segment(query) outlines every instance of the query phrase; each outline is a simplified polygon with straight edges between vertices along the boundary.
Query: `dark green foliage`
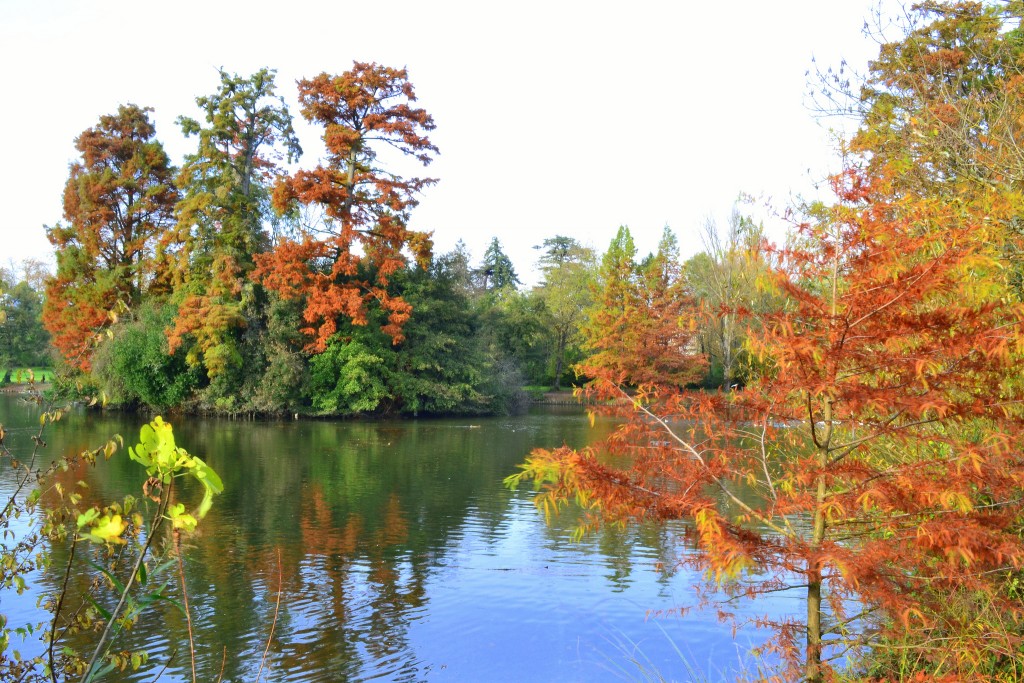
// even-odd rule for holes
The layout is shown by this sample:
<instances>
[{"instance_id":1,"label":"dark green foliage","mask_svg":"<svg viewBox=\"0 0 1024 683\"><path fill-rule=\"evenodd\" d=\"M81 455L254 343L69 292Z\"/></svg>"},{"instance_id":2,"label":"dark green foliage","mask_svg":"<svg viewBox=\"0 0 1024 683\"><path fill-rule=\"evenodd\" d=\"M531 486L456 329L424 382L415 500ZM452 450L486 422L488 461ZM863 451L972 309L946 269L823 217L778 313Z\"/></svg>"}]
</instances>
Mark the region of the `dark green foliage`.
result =
<instances>
[{"instance_id":1,"label":"dark green foliage","mask_svg":"<svg viewBox=\"0 0 1024 683\"><path fill-rule=\"evenodd\" d=\"M478 342L469 300L461 287L461 275L454 258L441 258L427 272L419 269L402 271L393 278L392 285L413 307L413 315L404 327L405 341L395 346L373 318L364 326L348 325L331 340L326 351L310 360L310 399L316 412L348 414L368 413L441 414L477 413L503 407L492 405L500 399L481 391L487 380L483 372L486 362Z\"/></svg>"},{"instance_id":2,"label":"dark green foliage","mask_svg":"<svg viewBox=\"0 0 1024 683\"><path fill-rule=\"evenodd\" d=\"M174 318L175 310L173 306L148 303L141 308L136 319L121 323L114 328L112 339L100 344L95 355L93 373L109 400L116 404L146 406L157 410L180 406L186 402L199 383L199 372L186 364L183 351L170 355L164 330Z\"/></svg>"},{"instance_id":3,"label":"dark green foliage","mask_svg":"<svg viewBox=\"0 0 1024 683\"><path fill-rule=\"evenodd\" d=\"M495 291L521 284L510 259L503 251L498 238L494 237L485 252L481 266L476 271L480 289L484 291Z\"/></svg>"},{"instance_id":4,"label":"dark green foliage","mask_svg":"<svg viewBox=\"0 0 1024 683\"><path fill-rule=\"evenodd\" d=\"M487 352L493 362L512 367L531 384L552 384L549 362L555 343L544 301L533 292L525 294L512 290L505 290L498 296L487 296L478 302L482 338Z\"/></svg>"},{"instance_id":5,"label":"dark green foliage","mask_svg":"<svg viewBox=\"0 0 1024 683\"><path fill-rule=\"evenodd\" d=\"M413 306L413 314L405 329L406 339L399 348L396 382L396 394L402 402L402 412L451 413L474 413L484 411L486 401L478 390L482 379L482 360L475 334L475 327L469 300L461 287L461 273L450 260L441 260L434 263L429 271L418 270L407 272L402 296Z\"/></svg>"},{"instance_id":6,"label":"dark green foliage","mask_svg":"<svg viewBox=\"0 0 1024 683\"><path fill-rule=\"evenodd\" d=\"M326 351L313 357L311 361L310 376L313 407L319 412L327 414L349 414L386 412L390 406L391 365L395 362L394 353L382 347L372 349L360 341L336 339L329 343Z\"/></svg>"},{"instance_id":7,"label":"dark green foliage","mask_svg":"<svg viewBox=\"0 0 1024 683\"><path fill-rule=\"evenodd\" d=\"M256 380L248 408L258 413L294 413L300 411L305 404L305 394L308 377L307 357L301 350L304 339L299 331L301 324L301 312L298 302L280 299L277 295L271 294L267 310L266 326L259 338L265 361L262 374Z\"/></svg>"},{"instance_id":8,"label":"dark green foliage","mask_svg":"<svg viewBox=\"0 0 1024 683\"><path fill-rule=\"evenodd\" d=\"M524 378L522 372L512 359L505 357L490 357L484 369L485 378L482 390L488 397L489 414L511 415L525 412L531 396L524 389Z\"/></svg>"}]
</instances>

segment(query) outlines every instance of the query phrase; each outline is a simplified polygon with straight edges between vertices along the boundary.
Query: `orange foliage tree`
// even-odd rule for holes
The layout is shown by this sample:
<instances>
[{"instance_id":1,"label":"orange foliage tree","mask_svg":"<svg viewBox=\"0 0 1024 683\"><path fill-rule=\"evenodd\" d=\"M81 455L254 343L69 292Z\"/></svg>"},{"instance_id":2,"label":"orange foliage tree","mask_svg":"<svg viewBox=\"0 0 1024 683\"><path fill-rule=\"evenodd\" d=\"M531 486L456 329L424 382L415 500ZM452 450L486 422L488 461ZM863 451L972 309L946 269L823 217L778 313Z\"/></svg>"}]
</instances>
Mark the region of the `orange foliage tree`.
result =
<instances>
[{"instance_id":1,"label":"orange foliage tree","mask_svg":"<svg viewBox=\"0 0 1024 683\"><path fill-rule=\"evenodd\" d=\"M306 228L298 239L283 238L269 254L258 256L254 275L268 288L289 299L300 298L305 302L304 316L310 351L324 351L329 338L336 332L340 315L351 319L354 324L367 324L367 306L374 302L389 314L383 329L397 343L402 340L401 328L411 311L406 301L388 291L389 277L406 264L403 250L409 248L421 261L430 257L430 235L410 230L406 224L419 192L437 181L429 178L403 178L378 164L378 154L384 146L427 165L438 151L425 134L436 127L427 111L411 105L417 99L405 71L370 63L354 62L353 68L337 77L325 74L298 82L301 111L307 120L324 126L323 140L327 149L326 163L312 170L301 170L278 184L273 192L274 207L283 212L298 205L319 207L324 218L318 226Z\"/></svg>"},{"instance_id":2,"label":"orange foliage tree","mask_svg":"<svg viewBox=\"0 0 1024 683\"><path fill-rule=\"evenodd\" d=\"M74 142L82 158L72 164L64 195L64 223L48 228L46 233L57 254L57 274L47 281L43 320L63 358L83 369L90 368L90 341L98 328L104 325L119 303L130 306L138 302L157 277L155 251L159 237L173 222L173 207L178 195L172 183L173 169L147 114L153 110L130 104L119 107L117 114L102 116L98 125L83 132Z\"/></svg>"},{"instance_id":3,"label":"orange foliage tree","mask_svg":"<svg viewBox=\"0 0 1024 683\"><path fill-rule=\"evenodd\" d=\"M650 373L631 383L631 364L619 362L588 368L595 378L588 390L595 398L619 398L614 410L627 418L602 451L535 450L509 484L531 479L540 488L537 503L549 511L575 499L592 513L592 520L689 519L695 553L683 559L705 571L720 587L750 596L782 590L800 591L806 606L805 618L763 620L778 629L774 643L790 668L786 678L821 682L832 674L832 658L911 631L939 670L959 679L979 675L977 651L950 653L951 633L968 631L973 615L942 610L951 595L980 596L1009 618L1023 611L1001 588L1001 580L1024 562L1021 528L1024 441L1019 374L1022 310L1007 295L990 217L998 205L894 197L888 178L848 171L835 180L841 203L815 221L801 226L790 247L780 252L773 284L786 295L780 311L765 315L750 349L763 370L741 392L688 393ZM1014 656L1019 641L1011 629L992 631L973 645ZM640 356L658 340L636 339L622 357Z\"/></svg>"},{"instance_id":4,"label":"orange foliage tree","mask_svg":"<svg viewBox=\"0 0 1024 683\"><path fill-rule=\"evenodd\" d=\"M603 257L595 290L595 300L588 312L588 322L583 326L584 348L591 356L576 369L584 376L605 378L617 385L670 387L677 390L700 380L706 367L706 360L694 349L695 326L681 325L683 319L692 317L694 302L686 289L679 260L678 244L673 233L666 227L656 253L640 265L635 261L636 250L629 228L621 226Z\"/></svg>"}]
</instances>

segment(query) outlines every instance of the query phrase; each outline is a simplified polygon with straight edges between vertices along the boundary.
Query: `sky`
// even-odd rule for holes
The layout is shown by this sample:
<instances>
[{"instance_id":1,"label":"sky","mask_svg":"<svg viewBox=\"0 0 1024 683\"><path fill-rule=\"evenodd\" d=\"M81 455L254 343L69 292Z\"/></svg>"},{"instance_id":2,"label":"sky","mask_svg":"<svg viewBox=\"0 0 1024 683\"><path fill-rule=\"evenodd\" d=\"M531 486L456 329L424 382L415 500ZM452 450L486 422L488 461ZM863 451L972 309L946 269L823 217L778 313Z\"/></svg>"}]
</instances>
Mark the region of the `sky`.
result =
<instances>
[{"instance_id":1,"label":"sky","mask_svg":"<svg viewBox=\"0 0 1024 683\"><path fill-rule=\"evenodd\" d=\"M5 103L0 109L5 164L0 164L0 263L53 256L43 228L62 219L61 197L77 135L125 102L152 107L158 136L176 165L196 142L182 137L174 119L181 115L199 117L194 98L217 91L219 69L246 76L265 66L277 70L278 91L290 106L305 153L297 168L317 165L322 131L301 121L294 84L297 79L346 71L354 60L406 67L422 107L432 114L437 127L431 136L441 155L424 172L440 182L424 192L410 227L434 231L435 253L447 252L462 238L477 262L493 236L498 238L527 285L535 281L536 245L557 234L570 236L603 252L620 225L628 225L642 254L654 249L665 224L678 235L684 257L701 251L701 230L709 218L723 225L741 191L758 198L752 211L771 215L793 205L797 196L814 197L827 173L838 169L833 121L816 118L806 95L815 69L846 62L862 69L879 48L861 29L878 5L873 0L733 0L729 3L640 0L630 2L397 0L355 3L345 0L246 1L190 0L160 3L131 0L0 0L0 55Z\"/></svg>"}]
</instances>

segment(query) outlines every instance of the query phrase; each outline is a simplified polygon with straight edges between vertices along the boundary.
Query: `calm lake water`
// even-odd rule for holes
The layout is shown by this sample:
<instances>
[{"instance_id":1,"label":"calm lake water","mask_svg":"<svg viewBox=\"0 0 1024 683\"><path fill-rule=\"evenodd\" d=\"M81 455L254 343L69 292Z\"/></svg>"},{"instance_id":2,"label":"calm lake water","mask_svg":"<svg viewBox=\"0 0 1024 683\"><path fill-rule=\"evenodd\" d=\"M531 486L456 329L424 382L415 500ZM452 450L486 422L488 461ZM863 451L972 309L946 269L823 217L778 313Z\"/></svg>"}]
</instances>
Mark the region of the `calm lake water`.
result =
<instances>
[{"instance_id":1,"label":"calm lake water","mask_svg":"<svg viewBox=\"0 0 1024 683\"><path fill-rule=\"evenodd\" d=\"M616 681L651 680L728 679L749 662L746 653L765 637L762 632L720 623L712 610L652 618L648 614L696 605L693 574L675 568L685 552L678 525L607 528L574 543L572 514L546 524L528 489L508 491L501 482L534 446L585 445L606 435L611 426L599 421L594 429L579 409L560 409L517 417L359 422L255 422L173 418L177 444L206 459L223 478L226 489L189 543L186 570L199 656L199 680L216 681L224 660L224 681L254 681L273 623L278 584L283 590L263 681ZM151 673L130 680L149 681L173 651L178 650L161 681L189 680L184 616L171 606L146 614L131 636L151 651ZM101 444L115 432L134 445L144 417L79 412L48 429L45 459ZM91 496L108 501L139 492L144 475L124 451L97 469L66 473L67 486L86 478ZM0 395L0 417L15 447L25 446L38 412L9 395ZM21 597L0 593L0 609L15 622L34 613L34 594ZM750 607L749 615L795 611L800 603L781 595ZM36 587L53 587L57 570L34 578Z\"/></svg>"}]
</instances>

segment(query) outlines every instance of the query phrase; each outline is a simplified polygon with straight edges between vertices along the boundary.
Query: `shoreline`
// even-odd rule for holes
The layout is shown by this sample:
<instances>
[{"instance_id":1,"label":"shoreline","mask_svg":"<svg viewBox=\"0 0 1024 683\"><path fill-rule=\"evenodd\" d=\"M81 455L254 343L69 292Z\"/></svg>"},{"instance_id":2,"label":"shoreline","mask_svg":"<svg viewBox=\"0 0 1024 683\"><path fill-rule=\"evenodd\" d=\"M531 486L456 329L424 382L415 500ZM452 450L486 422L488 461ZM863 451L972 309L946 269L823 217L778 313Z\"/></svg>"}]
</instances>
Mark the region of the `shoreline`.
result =
<instances>
[{"instance_id":1,"label":"shoreline","mask_svg":"<svg viewBox=\"0 0 1024 683\"><path fill-rule=\"evenodd\" d=\"M0 386L0 393L13 394L21 394L46 391L51 388L52 383L36 382L31 383L11 383L6 385Z\"/></svg>"}]
</instances>

